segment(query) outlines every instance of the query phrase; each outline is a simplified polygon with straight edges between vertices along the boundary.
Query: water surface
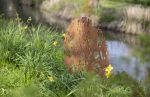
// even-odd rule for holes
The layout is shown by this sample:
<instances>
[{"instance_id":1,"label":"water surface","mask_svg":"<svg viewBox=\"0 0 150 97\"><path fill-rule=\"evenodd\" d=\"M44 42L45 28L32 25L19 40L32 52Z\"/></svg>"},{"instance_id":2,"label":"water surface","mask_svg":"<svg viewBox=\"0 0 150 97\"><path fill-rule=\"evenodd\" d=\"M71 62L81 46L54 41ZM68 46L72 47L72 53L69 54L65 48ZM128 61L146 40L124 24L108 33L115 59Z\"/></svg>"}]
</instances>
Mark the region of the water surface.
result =
<instances>
[{"instance_id":1,"label":"water surface","mask_svg":"<svg viewBox=\"0 0 150 97\"><path fill-rule=\"evenodd\" d=\"M150 63L143 63L141 62L139 57L137 57L134 51L135 51L135 45L139 45L135 43L135 42L137 38L136 36L130 35L126 35L121 33L121 34L108 31L109 32L105 35L107 36L107 34L109 34L109 38L107 38L107 45L109 53L109 58L110 62L113 66L114 68L113 72L115 73L120 72L127 72L129 75L138 80L141 81L147 78L148 77L148 73L150 72L148 69L150 67ZM109 39L112 38L114 39Z\"/></svg>"}]
</instances>

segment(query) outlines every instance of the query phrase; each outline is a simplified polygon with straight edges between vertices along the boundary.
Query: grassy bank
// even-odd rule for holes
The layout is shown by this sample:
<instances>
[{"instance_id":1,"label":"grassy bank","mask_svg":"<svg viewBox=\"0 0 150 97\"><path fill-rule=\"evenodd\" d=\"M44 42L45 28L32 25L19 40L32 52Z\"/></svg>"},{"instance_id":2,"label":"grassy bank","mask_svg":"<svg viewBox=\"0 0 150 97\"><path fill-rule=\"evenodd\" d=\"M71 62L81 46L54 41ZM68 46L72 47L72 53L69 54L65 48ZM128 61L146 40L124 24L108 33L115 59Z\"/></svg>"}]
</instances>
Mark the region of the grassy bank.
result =
<instances>
[{"instance_id":1,"label":"grassy bank","mask_svg":"<svg viewBox=\"0 0 150 97\"><path fill-rule=\"evenodd\" d=\"M63 60L63 36L52 28L48 28L43 26L28 26L28 24L31 19L29 18L26 23L21 22L20 19L12 20L5 20L1 18L0 21L0 79L0 97L136 97L146 97L145 93L146 89L140 84L134 80L129 76L125 73L119 73L109 78L102 77L98 77L94 74L90 74L85 72L80 72L73 74L68 73Z\"/></svg>"}]
</instances>

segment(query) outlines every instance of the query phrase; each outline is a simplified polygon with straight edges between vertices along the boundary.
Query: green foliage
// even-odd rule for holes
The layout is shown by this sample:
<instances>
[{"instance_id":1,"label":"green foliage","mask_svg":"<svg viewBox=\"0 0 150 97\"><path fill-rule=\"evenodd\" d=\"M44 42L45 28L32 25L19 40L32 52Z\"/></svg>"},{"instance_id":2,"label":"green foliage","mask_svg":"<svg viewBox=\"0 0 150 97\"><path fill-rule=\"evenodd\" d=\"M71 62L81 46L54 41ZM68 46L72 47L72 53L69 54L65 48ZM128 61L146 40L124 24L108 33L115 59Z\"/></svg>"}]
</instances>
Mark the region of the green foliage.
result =
<instances>
[{"instance_id":1,"label":"green foliage","mask_svg":"<svg viewBox=\"0 0 150 97\"><path fill-rule=\"evenodd\" d=\"M107 15L102 15L100 19L101 22L113 22L111 21L115 20L115 16Z\"/></svg>"},{"instance_id":2,"label":"green foliage","mask_svg":"<svg viewBox=\"0 0 150 97\"><path fill-rule=\"evenodd\" d=\"M144 63L149 63L150 61L150 43L149 38L150 40L150 35L148 34L142 34L138 36L138 40L140 45L135 46L134 54L138 57L139 57L140 60ZM145 89L146 97L149 97L150 95L150 91L149 93L150 89L150 83L149 85L150 81L150 79L148 76L146 79L145 77L144 86L145 84ZM147 72L148 70L147 74L149 77L150 74L149 70L150 72L150 68L148 66L147 68Z\"/></svg>"},{"instance_id":3,"label":"green foliage","mask_svg":"<svg viewBox=\"0 0 150 97\"><path fill-rule=\"evenodd\" d=\"M0 19L0 27L1 25L0 32L0 81L1 83L0 88L8 90L11 89L9 90L11 91L7 93L9 94L17 88L18 89L20 87L24 87L25 85L29 85L33 83L38 86L42 87L42 90L47 91L47 90L52 91L56 92L55 93L51 92L53 94L62 93L57 91L58 90L66 92L67 90L71 89L72 86L78 82L71 80L80 79L80 75L74 76L68 74L63 61L63 36L60 34L55 32L52 28L48 29L47 27L42 26L30 26L30 28L27 24L23 23L18 19L14 21L15 20L6 20ZM53 82L49 81L47 77L51 76L57 81ZM57 42L57 45L54 45L54 42ZM52 87L54 88L49 88ZM13 96L16 97L18 96ZM46 97L48 96L43 96Z\"/></svg>"},{"instance_id":4,"label":"green foliage","mask_svg":"<svg viewBox=\"0 0 150 97\"><path fill-rule=\"evenodd\" d=\"M28 74L31 79L33 75L34 76L37 76L40 72L47 73L48 75L48 70L59 63L59 62L63 62L63 60L56 60L63 56L63 52L61 52L57 49L62 49L62 47L60 47L61 42L60 37L57 37L57 34L55 34L51 35L52 31L51 33L48 33L50 30L43 28L42 29L39 25L35 30L36 31L31 30L34 28L28 28L28 26L17 23L13 23L13 21L11 21L7 23L4 22L0 24L8 25L6 26L1 28L1 36L0 41L1 47L0 52L1 56L0 59L7 62L13 63L18 67L24 68L24 72L26 77ZM58 41L60 43L56 48L53 44L54 41ZM34 71L35 68L38 71Z\"/></svg>"},{"instance_id":5,"label":"green foliage","mask_svg":"<svg viewBox=\"0 0 150 97\"><path fill-rule=\"evenodd\" d=\"M43 2L44 1L46 0L31 0L33 4L39 4Z\"/></svg>"},{"instance_id":6,"label":"green foliage","mask_svg":"<svg viewBox=\"0 0 150 97\"><path fill-rule=\"evenodd\" d=\"M148 0L111 0L114 1L125 2L135 4L140 4L145 6L149 6L150 5L150 1Z\"/></svg>"},{"instance_id":7,"label":"green foliage","mask_svg":"<svg viewBox=\"0 0 150 97\"><path fill-rule=\"evenodd\" d=\"M51 28L50 29L46 27L42 26L27 26L28 22L26 23L21 22L18 18L15 20L8 20L0 19L0 77L0 97L67 97L65 96L72 97L132 97L131 95L135 95L133 97L143 97L144 93L143 88L141 88L139 84L135 81L124 74L119 74L110 78L111 79L97 77L94 75L89 75L84 72L80 72L73 74L68 73L65 67L63 59L63 36ZM54 46L54 42L57 43Z\"/></svg>"},{"instance_id":8,"label":"green foliage","mask_svg":"<svg viewBox=\"0 0 150 97\"><path fill-rule=\"evenodd\" d=\"M120 0L116 1L118 0L102 0L101 5L101 6L105 8L109 8L113 9L114 8L118 8L126 6L128 4L125 2L120 2Z\"/></svg>"},{"instance_id":9,"label":"green foliage","mask_svg":"<svg viewBox=\"0 0 150 97\"><path fill-rule=\"evenodd\" d=\"M131 78L125 73L120 73L122 74L118 74L110 78L111 79L101 78L96 76L90 75L87 76L85 80L84 80L74 89L72 91L69 95L75 95L75 97L136 97L134 96L139 97L144 97L144 91L142 87L140 87L140 86L136 81Z\"/></svg>"},{"instance_id":10,"label":"green foliage","mask_svg":"<svg viewBox=\"0 0 150 97\"><path fill-rule=\"evenodd\" d=\"M150 45L149 45L150 43L149 38L150 40L150 35L142 34L138 36L140 37L138 38L141 44L139 45L141 46L136 46L135 53L141 60L141 61L145 62L149 62L150 60Z\"/></svg>"}]
</instances>

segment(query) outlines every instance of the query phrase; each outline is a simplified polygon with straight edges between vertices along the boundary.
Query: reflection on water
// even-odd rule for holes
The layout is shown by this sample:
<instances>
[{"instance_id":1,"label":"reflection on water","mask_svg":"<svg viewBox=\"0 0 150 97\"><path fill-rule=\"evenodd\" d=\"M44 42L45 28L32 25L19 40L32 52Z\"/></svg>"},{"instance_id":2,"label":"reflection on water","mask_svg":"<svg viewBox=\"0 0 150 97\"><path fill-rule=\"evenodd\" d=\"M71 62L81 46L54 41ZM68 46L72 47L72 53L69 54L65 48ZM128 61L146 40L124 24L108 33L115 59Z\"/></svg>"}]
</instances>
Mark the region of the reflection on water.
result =
<instances>
[{"instance_id":1,"label":"reflection on water","mask_svg":"<svg viewBox=\"0 0 150 97\"><path fill-rule=\"evenodd\" d=\"M0 13L6 14L5 15L5 16L10 17L15 17L16 15L16 0L0 0Z\"/></svg>"},{"instance_id":2,"label":"reflection on water","mask_svg":"<svg viewBox=\"0 0 150 97\"><path fill-rule=\"evenodd\" d=\"M110 63L113 65L114 69L113 73L114 72L115 73L124 71L128 73L129 75L138 80L143 80L147 78L148 76L148 69L147 69L149 65L149 63L142 63L141 64L140 59L139 59L135 56L134 56L132 51L134 50L133 45L133 44L123 42L125 37L124 38L120 40L114 39L111 40L107 39L107 43L109 54Z\"/></svg>"},{"instance_id":3,"label":"reflection on water","mask_svg":"<svg viewBox=\"0 0 150 97\"><path fill-rule=\"evenodd\" d=\"M127 56L128 55L129 47L127 45L120 41L114 40L110 40L112 41L108 40L107 43L108 49L110 53L109 52L110 56L111 57L113 57L118 56L116 57Z\"/></svg>"}]
</instances>

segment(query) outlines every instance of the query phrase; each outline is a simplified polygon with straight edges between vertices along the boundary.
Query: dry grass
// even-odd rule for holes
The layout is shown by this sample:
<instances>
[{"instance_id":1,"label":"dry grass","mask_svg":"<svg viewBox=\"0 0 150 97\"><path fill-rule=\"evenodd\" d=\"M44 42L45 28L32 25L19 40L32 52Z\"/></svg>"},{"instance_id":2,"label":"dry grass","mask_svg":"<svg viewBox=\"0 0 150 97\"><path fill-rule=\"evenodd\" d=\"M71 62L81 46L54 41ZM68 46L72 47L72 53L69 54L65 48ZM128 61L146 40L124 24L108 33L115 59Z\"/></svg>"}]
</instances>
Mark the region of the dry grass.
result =
<instances>
[{"instance_id":1,"label":"dry grass","mask_svg":"<svg viewBox=\"0 0 150 97\"><path fill-rule=\"evenodd\" d=\"M115 31L119 31L128 33L137 34L145 32L146 33L150 33L150 7L145 7L141 5L136 5L119 2L110 1L106 0L104 0L101 4L102 8L103 6L103 11L101 13L101 21L100 19L101 25L102 27L110 29Z\"/></svg>"},{"instance_id":2,"label":"dry grass","mask_svg":"<svg viewBox=\"0 0 150 97\"><path fill-rule=\"evenodd\" d=\"M131 33L131 32L135 34L135 33L138 34L140 33L149 31L150 21L150 8L145 8L141 6L128 6L130 7L126 7L124 10L123 19L123 24L125 31Z\"/></svg>"},{"instance_id":3,"label":"dry grass","mask_svg":"<svg viewBox=\"0 0 150 97\"><path fill-rule=\"evenodd\" d=\"M125 7L124 15L128 20L132 20L141 21L149 21L150 19L150 8L146 8L139 6L130 6L126 8Z\"/></svg>"},{"instance_id":4,"label":"dry grass","mask_svg":"<svg viewBox=\"0 0 150 97\"><path fill-rule=\"evenodd\" d=\"M67 30L67 32L65 36L64 44L65 50L65 63L66 63L68 68L70 71L71 72L82 70L94 71L99 74L102 75L105 73L104 68L105 68L109 65L107 53L107 49L104 37L103 38L102 32L100 35L102 36L99 40L99 38L98 34L99 30L92 26L92 21L90 20L86 17L81 17L83 18L76 19L72 21Z\"/></svg>"}]
</instances>

